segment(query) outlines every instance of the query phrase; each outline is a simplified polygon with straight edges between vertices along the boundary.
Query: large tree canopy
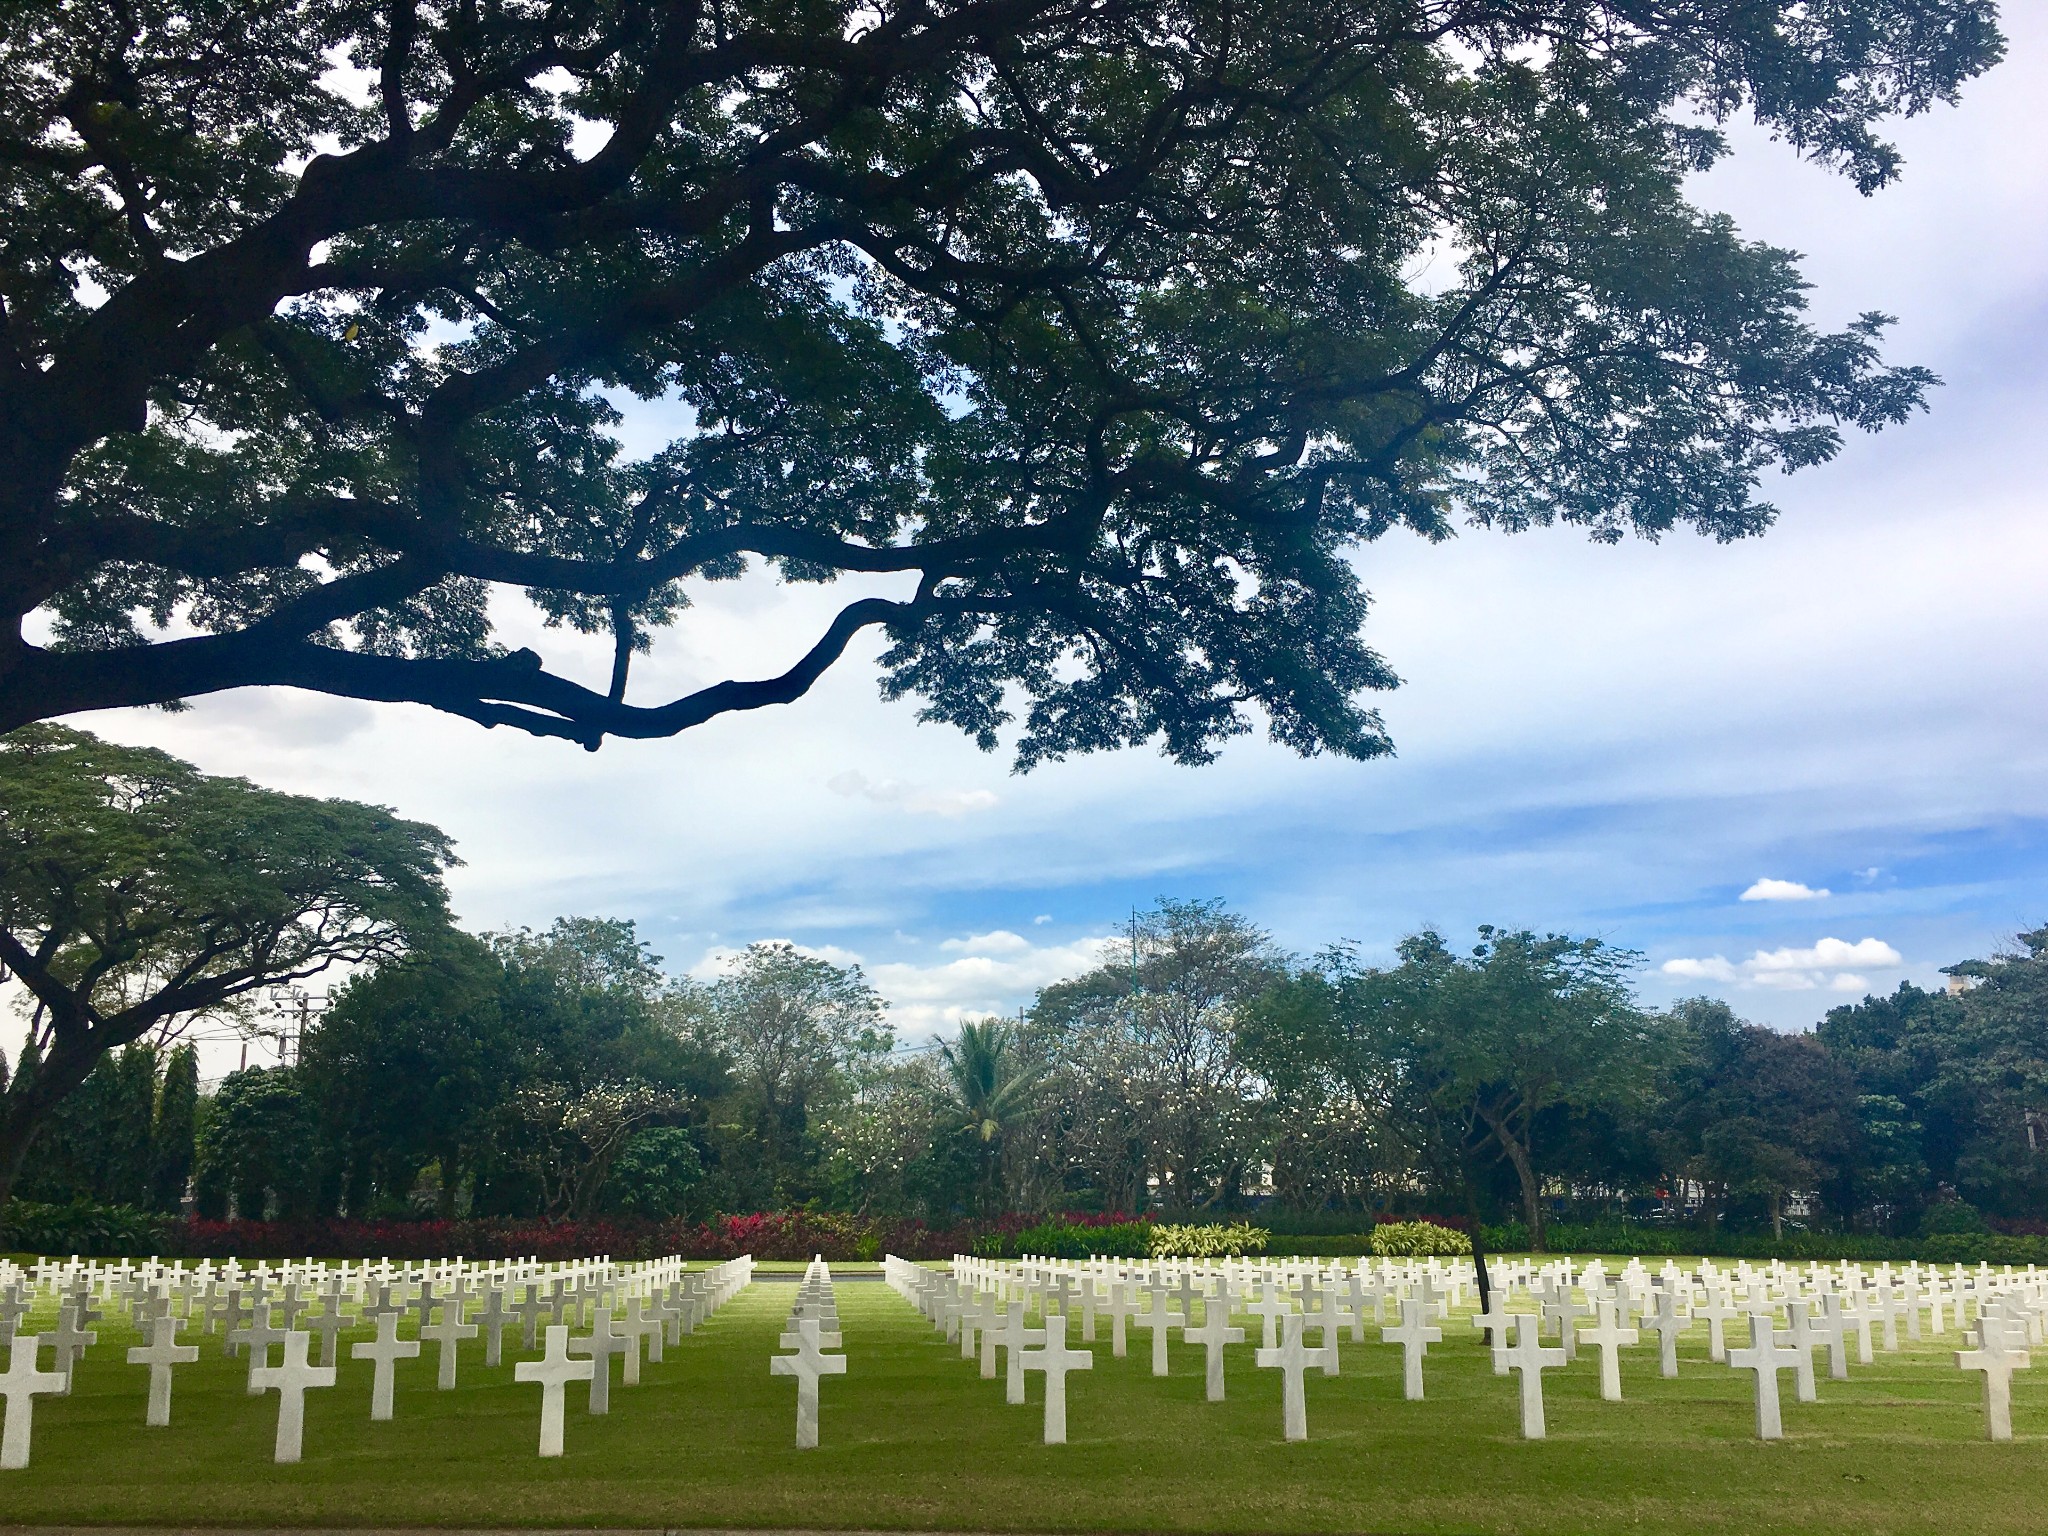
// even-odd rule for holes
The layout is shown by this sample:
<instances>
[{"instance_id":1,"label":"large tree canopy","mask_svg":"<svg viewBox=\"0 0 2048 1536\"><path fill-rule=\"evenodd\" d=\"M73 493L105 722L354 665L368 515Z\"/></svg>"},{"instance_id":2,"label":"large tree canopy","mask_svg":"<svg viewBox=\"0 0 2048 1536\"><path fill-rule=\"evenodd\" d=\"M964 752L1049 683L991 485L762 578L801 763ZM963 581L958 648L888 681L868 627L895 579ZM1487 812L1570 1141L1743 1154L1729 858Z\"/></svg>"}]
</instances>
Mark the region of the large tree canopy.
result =
<instances>
[{"instance_id":1,"label":"large tree canopy","mask_svg":"<svg viewBox=\"0 0 2048 1536\"><path fill-rule=\"evenodd\" d=\"M1763 529L1762 474L1827 460L1843 423L1873 429L1916 408L1931 376L1880 361L1877 314L1830 335L1808 326L1795 261L1687 204L1683 180L1727 150L1717 125L1741 113L1871 191L1899 169L1878 123L1949 98L2001 52L1991 0L702 0L24 0L0 26L0 724L263 684L403 701L578 741L673 734L722 713L796 699L870 625L887 633L884 687L990 744L1014 726L1020 761L1152 739L1193 762L1261 716L1291 746L1371 757L1389 745L1366 696L1396 679L1364 642L1355 546L1400 525L1438 539L1462 522L1511 529L1563 519L1606 539L1687 525L1720 539ZM767 570L789 581L872 577L780 675L645 704L626 698L629 660L686 611L693 584ZM610 687L588 687L495 639L499 589L522 590L550 621L614 641ZM646 458L621 452L617 405L661 397L685 430Z\"/></svg>"},{"instance_id":2,"label":"large tree canopy","mask_svg":"<svg viewBox=\"0 0 2048 1536\"><path fill-rule=\"evenodd\" d=\"M370 805L281 794L235 779L209 777L161 752L106 743L58 725L35 725L0 738L0 974L26 993L27 1033L10 1080L0 1081L0 1201L39 1127L109 1051L203 1016L237 1012L268 986L393 957L449 923L442 872L455 861L449 840L436 829Z\"/></svg>"}]
</instances>

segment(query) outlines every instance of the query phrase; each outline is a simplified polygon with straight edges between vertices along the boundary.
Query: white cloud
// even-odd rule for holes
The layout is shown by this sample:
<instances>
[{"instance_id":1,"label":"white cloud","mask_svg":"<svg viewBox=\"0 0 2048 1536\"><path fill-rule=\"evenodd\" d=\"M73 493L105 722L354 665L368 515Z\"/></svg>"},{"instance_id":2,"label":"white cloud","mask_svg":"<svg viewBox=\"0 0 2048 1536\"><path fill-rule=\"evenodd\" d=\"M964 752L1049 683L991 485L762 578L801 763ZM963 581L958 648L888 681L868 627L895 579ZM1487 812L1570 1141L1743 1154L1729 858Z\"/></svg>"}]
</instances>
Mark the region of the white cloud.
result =
<instances>
[{"instance_id":1,"label":"white cloud","mask_svg":"<svg viewBox=\"0 0 2048 1536\"><path fill-rule=\"evenodd\" d=\"M1105 939L1096 936L1058 945L1034 946L1010 933L1002 932L979 939L1016 942L949 941L940 947L951 950L964 944L978 945L978 950L931 966L900 962L875 964L868 976L890 1004L890 1017L901 1037L914 1043L933 1031L948 1031L966 1017L993 1013L1009 1013L1028 1003L1040 988L1097 966Z\"/></svg>"},{"instance_id":2,"label":"white cloud","mask_svg":"<svg viewBox=\"0 0 2048 1536\"><path fill-rule=\"evenodd\" d=\"M897 960L863 966L868 979L889 1005L889 1017L904 1042L917 1044L934 1031L948 1033L965 1017L1011 1013L1030 1002L1040 988L1088 970L1099 964L1104 938L1090 937L1063 944L1036 946L1012 931L1000 931L946 940L937 947L954 957L931 965ZM698 981L712 981L725 974L743 950L732 945L713 945L688 971ZM859 954L830 945L796 945L797 951L845 966L863 963Z\"/></svg>"},{"instance_id":3,"label":"white cloud","mask_svg":"<svg viewBox=\"0 0 2048 1536\"><path fill-rule=\"evenodd\" d=\"M939 947L942 951L987 957L1017 954L1030 951L1033 947L1030 941L1015 932L1007 930L996 930L986 933L942 941Z\"/></svg>"},{"instance_id":4,"label":"white cloud","mask_svg":"<svg viewBox=\"0 0 2048 1536\"><path fill-rule=\"evenodd\" d=\"M1867 991L1866 977L1844 968L1852 965L1875 969L1897 969L1904 965L1903 957L1892 945L1872 937L1852 942L1826 936L1810 947L1758 950L1747 960L1737 964L1722 956L1675 958L1662 963L1661 974L1683 980L1706 981L1776 991L1808 991L1820 988L1847 993Z\"/></svg>"},{"instance_id":5,"label":"white cloud","mask_svg":"<svg viewBox=\"0 0 2048 1536\"><path fill-rule=\"evenodd\" d=\"M1832 894L1827 888L1813 889L1799 882L1770 878L1760 878L1740 894L1740 900L1746 902L1804 901L1824 898Z\"/></svg>"},{"instance_id":6,"label":"white cloud","mask_svg":"<svg viewBox=\"0 0 2048 1536\"><path fill-rule=\"evenodd\" d=\"M1808 971L1856 965L1889 968L1903 965L1903 958L1893 946L1879 939L1867 937L1853 943L1828 936L1806 949L1782 948L1770 951L1757 951L1750 964L1757 971Z\"/></svg>"},{"instance_id":7,"label":"white cloud","mask_svg":"<svg viewBox=\"0 0 2048 1536\"><path fill-rule=\"evenodd\" d=\"M1052 916L1049 914L1039 914L1032 919L1034 925L1044 925L1052 922Z\"/></svg>"},{"instance_id":8,"label":"white cloud","mask_svg":"<svg viewBox=\"0 0 2048 1536\"><path fill-rule=\"evenodd\" d=\"M1740 979L1740 973L1725 957L1717 955L1705 958L1676 958L1665 962L1661 968L1664 974L1683 979L1733 982Z\"/></svg>"},{"instance_id":9,"label":"white cloud","mask_svg":"<svg viewBox=\"0 0 2048 1536\"><path fill-rule=\"evenodd\" d=\"M1001 799L995 792L984 789L960 790L932 790L890 779L875 781L856 770L847 770L827 780L827 788L842 796L863 798L875 804L898 808L909 813L954 819L996 807Z\"/></svg>"}]
</instances>

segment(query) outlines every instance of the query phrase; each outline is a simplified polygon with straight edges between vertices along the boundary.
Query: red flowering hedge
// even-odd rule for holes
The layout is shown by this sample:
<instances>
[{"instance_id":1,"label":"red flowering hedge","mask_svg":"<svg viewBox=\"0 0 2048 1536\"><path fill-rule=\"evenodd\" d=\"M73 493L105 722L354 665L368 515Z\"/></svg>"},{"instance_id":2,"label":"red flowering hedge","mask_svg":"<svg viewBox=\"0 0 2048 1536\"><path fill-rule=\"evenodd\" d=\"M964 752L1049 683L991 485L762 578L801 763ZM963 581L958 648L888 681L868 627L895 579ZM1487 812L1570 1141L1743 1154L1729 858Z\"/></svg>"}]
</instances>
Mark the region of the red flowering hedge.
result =
<instances>
[{"instance_id":1,"label":"red flowering hedge","mask_svg":"<svg viewBox=\"0 0 2048 1536\"><path fill-rule=\"evenodd\" d=\"M172 1218L123 1207L41 1206L15 1200L0 1211L0 1250L97 1257L156 1255L189 1258L389 1257L394 1259L535 1257L554 1260L605 1254L625 1261L674 1254L704 1260L751 1254L760 1259L807 1260L815 1254L844 1264L893 1254L910 1258L944 1258L969 1251L1013 1256L1018 1235L1042 1225L1045 1218L1017 1214L936 1226L917 1220L873 1219L842 1213L800 1211L723 1216L704 1223L611 1219L578 1222L529 1219L228 1221ZM1071 1227L1114 1227L1132 1220L1122 1215L1072 1215L1063 1219Z\"/></svg>"}]
</instances>

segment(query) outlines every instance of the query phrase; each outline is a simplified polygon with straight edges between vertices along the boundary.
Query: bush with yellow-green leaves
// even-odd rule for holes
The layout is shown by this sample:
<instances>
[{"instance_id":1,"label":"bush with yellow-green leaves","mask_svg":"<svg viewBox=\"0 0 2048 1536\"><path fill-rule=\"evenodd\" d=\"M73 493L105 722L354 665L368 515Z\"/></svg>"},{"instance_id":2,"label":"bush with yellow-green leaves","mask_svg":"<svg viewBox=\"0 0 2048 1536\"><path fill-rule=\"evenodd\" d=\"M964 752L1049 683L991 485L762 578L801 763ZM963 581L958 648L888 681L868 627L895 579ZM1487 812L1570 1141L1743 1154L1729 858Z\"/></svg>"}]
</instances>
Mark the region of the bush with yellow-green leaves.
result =
<instances>
[{"instance_id":1,"label":"bush with yellow-green leaves","mask_svg":"<svg viewBox=\"0 0 2048 1536\"><path fill-rule=\"evenodd\" d=\"M1240 1222L1227 1225L1157 1223L1150 1228L1150 1248L1153 1257L1209 1258L1218 1257L1237 1257L1264 1252L1271 1235L1268 1230Z\"/></svg>"},{"instance_id":2,"label":"bush with yellow-green leaves","mask_svg":"<svg viewBox=\"0 0 2048 1536\"><path fill-rule=\"evenodd\" d=\"M1470 1236L1464 1232L1429 1221L1417 1221L1380 1223L1371 1233L1371 1245L1374 1255L1402 1257L1443 1257L1469 1255L1473 1252Z\"/></svg>"}]
</instances>

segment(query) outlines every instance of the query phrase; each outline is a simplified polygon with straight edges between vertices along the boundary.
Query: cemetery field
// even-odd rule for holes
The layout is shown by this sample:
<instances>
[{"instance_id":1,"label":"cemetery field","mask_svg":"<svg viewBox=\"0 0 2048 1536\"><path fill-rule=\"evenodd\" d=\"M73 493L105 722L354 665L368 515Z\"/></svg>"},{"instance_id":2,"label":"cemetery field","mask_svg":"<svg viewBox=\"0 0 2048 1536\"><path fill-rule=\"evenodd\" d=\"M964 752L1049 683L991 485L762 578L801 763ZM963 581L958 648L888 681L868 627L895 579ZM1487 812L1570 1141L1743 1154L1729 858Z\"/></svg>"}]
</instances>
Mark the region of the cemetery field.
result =
<instances>
[{"instance_id":1,"label":"cemetery field","mask_svg":"<svg viewBox=\"0 0 2048 1536\"><path fill-rule=\"evenodd\" d=\"M136 1335L108 1320L78 1369L72 1396L37 1400L32 1465L0 1476L0 1524L331 1525L900 1528L985 1531L1544 1532L2040 1532L2048 1489L2048 1368L2014 1378L2014 1442L1986 1442L1978 1379L1953 1367L1954 1331L1821 1384L1818 1406L1784 1400L1787 1440L1754 1440L1752 1375L1706 1362L1704 1325L1685 1335L1678 1380L1659 1379L1654 1346L1625 1352L1623 1403L1599 1402L1593 1352L1543 1378L1550 1438L1519 1438L1515 1380L1496 1377L1467 1312L1455 1315L1427 1357L1427 1401L1402 1401L1400 1349L1345 1337L1339 1377L1309 1376L1307 1442L1283 1442L1279 1372L1254 1369L1250 1344L1229 1349L1227 1403L1204 1401L1201 1349L1174 1340L1170 1377L1152 1377L1148 1336L1133 1328L1127 1359L1111 1358L1108 1320L1099 1323L1093 1370L1068 1377L1069 1445L1041 1445L1043 1377L1029 1377L1030 1403L1018 1408L886 1284L851 1279L866 1265L835 1269L849 1375L824 1380L821 1448L793 1450L795 1385L768 1371L794 1288L759 1278L630 1388L614 1383L609 1415L592 1418L572 1387L563 1459L537 1458L540 1389L512 1382L519 1335L508 1333L505 1365L486 1371L480 1343L464 1345L457 1390L434 1390L434 1346L400 1368L395 1421L368 1420L370 1366L343 1358L338 1387L307 1394L304 1462L271 1463L277 1397L246 1395L246 1367L205 1336L200 1363L177 1370L171 1428L143 1427L147 1372L124 1359Z\"/></svg>"}]
</instances>

